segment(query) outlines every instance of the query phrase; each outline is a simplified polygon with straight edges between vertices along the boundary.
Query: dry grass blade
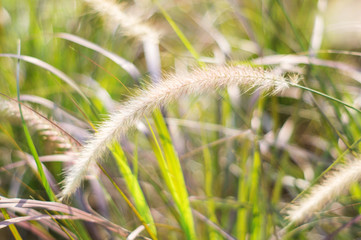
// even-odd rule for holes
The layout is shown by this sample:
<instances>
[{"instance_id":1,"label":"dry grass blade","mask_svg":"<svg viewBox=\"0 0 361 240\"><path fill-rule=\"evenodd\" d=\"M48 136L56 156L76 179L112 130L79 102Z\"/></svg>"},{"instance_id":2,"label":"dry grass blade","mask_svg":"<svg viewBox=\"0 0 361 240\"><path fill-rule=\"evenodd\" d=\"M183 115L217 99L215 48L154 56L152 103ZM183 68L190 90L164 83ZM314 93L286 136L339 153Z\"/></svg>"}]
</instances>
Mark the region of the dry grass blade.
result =
<instances>
[{"instance_id":1,"label":"dry grass blade","mask_svg":"<svg viewBox=\"0 0 361 240\"><path fill-rule=\"evenodd\" d=\"M226 232L220 227L205 216L199 212L195 210L192 210L193 214L202 221L203 221L208 225L217 231L217 232L221 234L224 239L231 240L236 240L236 238L232 236L228 233Z\"/></svg>"},{"instance_id":2,"label":"dry grass blade","mask_svg":"<svg viewBox=\"0 0 361 240\"><path fill-rule=\"evenodd\" d=\"M137 238L138 236L138 235L146 228L142 225L138 227L130 234L129 234L126 240L133 240Z\"/></svg>"},{"instance_id":3,"label":"dry grass blade","mask_svg":"<svg viewBox=\"0 0 361 240\"><path fill-rule=\"evenodd\" d=\"M255 59L253 63L261 65L270 65L286 63L287 64L310 64L318 66L322 66L337 69L341 71L344 74L352 78L361 83L361 71L358 69L348 64L341 62L329 60L325 60L313 57L294 55L274 55Z\"/></svg>"},{"instance_id":4,"label":"dry grass blade","mask_svg":"<svg viewBox=\"0 0 361 240\"><path fill-rule=\"evenodd\" d=\"M66 154L52 154L54 155L50 155L40 156L39 158L41 162L72 162L74 161L74 157L70 155ZM0 168L0 172L3 171L12 169L20 167L25 165L29 161L25 160L21 160L19 161L5 165ZM17 153L20 157L24 154L21 152L16 152L16 155Z\"/></svg>"},{"instance_id":5,"label":"dry grass blade","mask_svg":"<svg viewBox=\"0 0 361 240\"><path fill-rule=\"evenodd\" d=\"M42 164L43 169L46 177L48 181L50 186L54 193L59 193L59 188L54 177L51 173L47 168L46 166ZM21 155L25 157L23 157L28 164L32 169L35 172L37 172L37 167L34 159L32 155L26 153Z\"/></svg>"},{"instance_id":6,"label":"dry grass blade","mask_svg":"<svg viewBox=\"0 0 361 240\"><path fill-rule=\"evenodd\" d=\"M53 237L47 232L46 232L42 229L29 222L21 222L17 223L17 226L34 234L39 238L37 239L48 240L55 240L57 239ZM67 237L66 235L62 237L64 237L64 238L68 238ZM77 239L76 237L73 239Z\"/></svg>"},{"instance_id":7,"label":"dry grass blade","mask_svg":"<svg viewBox=\"0 0 361 240\"><path fill-rule=\"evenodd\" d=\"M42 220L38 220L49 232L49 230L53 231L66 239L69 236L56 224L53 223L55 222L51 219L44 219ZM30 216L34 216L43 215L40 212L32 209L20 208L10 208L8 209L12 212L20 214L23 216L27 215ZM16 223L18 225L23 226L21 227L28 225L33 227L34 229L34 225L29 222L23 221L25 222L20 222ZM70 234L68 229L64 227L67 232L75 239L77 239L75 235L76 234L71 233ZM15 218L18 216L12 213L11 214L11 218ZM49 239L47 238L46 238L44 239Z\"/></svg>"},{"instance_id":8,"label":"dry grass blade","mask_svg":"<svg viewBox=\"0 0 361 240\"><path fill-rule=\"evenodd\" d=\"M359 215L343 225L337 229L325 238L323 239L326 240L333 240L337 235L338 234L343 230L347 228L353 226L351 225L355 224L361 220L361 215Z\"/></svg>"},{"instance_id":9,"label":"dry grass blade","mask_svg":"<svg viewBox=\"0 0 361 240\"><path fill-rule=\"evenodd\" d=\"M45 107L54 112L54 116L56 116L69 122L73 123L73 124L82 128L89 128L90 126L86 123L68 112L55 103L45 98L39 97L40 96L22 94L21 96L20 94L20 100L23 102L28 102L38 104Z\"/></svg>"},{"instance_id":10,"label":"dry grass blade","mask_svg":"<svg viewBox=\"0 0 361 240\"><path fill-rule=\"evenodd\" d=\"M17 217L2 221L1 223L0 221L0 229L7 227L12 224L15 224L26 221L37 221L42 220L61 219L82 220L86 220L78 216L62 215L51 215L51 216L44 214L40 214L42 215L31 216L27 216Z\"/></svg>"},{"instance_id":11,"label":"dry grass blade","mask_svg":"<svg viewBox=\"0 0 361 240\"><path fill-rule=\"evenodd\" d=\"M10 54L2 53L4 54L0 54L0 57L8 57L17 59L34 64L46 70L47 70L57 76L65 82L75 90L89 103L89 101L83 93L79 87L71 78L61 71L53 66L39 59L29 56Z\"/></svg>"},{"instance_id":12,"label":"dry grass blade","mask_svg":"<svg viewBox=\"0 0 361 240\"><path fill-rule=\"evenodd\" d=\"M138 81L141 75L139 71L134 64L109 51L108 51L97 45L84 39L74 35L66 33L60 33L55 35L56 37L64 39L78 44L82 46L93 50L100 53L101 54L115 62L117 64L130 74L134 80Z\"/></svg>"},{"instance_id":13,"label":"dry grass blade","mask_svg":"<svg viewBox=\"0 0 361 240\"><path fill-rule=\"evenodd\" d=\"M41 201L35 200L14 198L12 199L7 199L2 197L0 200L0 208L38 208L45 209L51 211L61 212L65 214L69 214L71 219L73 217L77 219L81 219L85 221L93 222L101 225L105 227L111 231L116 232L122 236L125 237L129 235L131 232L105 219L83 211L78 209L61 203ZM19 219L23 221L32 220L34 216L22 219ZM42 215L38 218L46 218L46 216L51 217L48 215ZM68 216L56 216L54 217L64 218L68 218Z\"/></svg>"}]
</instances>

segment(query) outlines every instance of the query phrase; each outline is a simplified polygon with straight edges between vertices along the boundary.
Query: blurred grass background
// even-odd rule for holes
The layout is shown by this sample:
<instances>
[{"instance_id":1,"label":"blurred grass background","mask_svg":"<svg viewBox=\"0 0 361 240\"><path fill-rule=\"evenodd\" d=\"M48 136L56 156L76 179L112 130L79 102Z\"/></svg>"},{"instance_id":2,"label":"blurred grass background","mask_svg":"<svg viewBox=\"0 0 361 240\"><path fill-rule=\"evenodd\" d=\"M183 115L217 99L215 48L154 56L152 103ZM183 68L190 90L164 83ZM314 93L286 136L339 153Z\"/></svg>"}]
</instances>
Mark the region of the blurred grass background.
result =
<instances>
[{"instance_id":1,"label":"blurred grass background","mask_svg":"<svg viewBox=\"0 0 361 240\"><path fill-rule=\"evenodd\" d=\"M165 158L177 162L178 157L182 167L186 189L175 189L180 195L186 190L193 214L195 235L200 239L323 239L360 214L361 189L356 183L349 192L305 224L285 229L287 222L283 209L300 193L309 187L335 159L343 155L340 161L357 156L361 131L360 114L328 99L293 87L276 96L265 96L260 92L241 94L239 90L230 88L216 94L197 96L186 96L171 104L164 111L166 125L162 123L163 117L155 114L149 120L156 137L152 135L145 120L142 130L136 130L119 142L123 150L118 149L111 160L103 164L110 177L130 199L138 210L143 198L154 220L158 239L190 239L195 236L186 231L189 222L177 205L174 194L167 184L166 175L158 164L163 150ZM299 73L303 77L301 84L360 108L360 69L361 19L357 11L361 7L358 1L265 0L259 1L226 0L218 1L157 1L138 0L118 2L125 5L125 12L139 16L161 34L159 49L162 72L182 72L193 66L205 64L255 64L269 66L282 73ZM31 56L51 65L69 76L80 88L86 99L58 77L37 65L20 61L20 94L27 96L25 103L57 123L82 143L89 137L93 125L100 123L119 102L128 98L138 88L151 81L142 44L137 38L126 36L117 23L107 21L81 0L46 1L42 0L2 0L0 4L0 53L17 54L17 40L21 40L21 55ZM48 200L46 192L28 163L13 165L31 156L22 127L3 113L0 117L1 196L9 198ZM100 169L94 169L93 175L67 204L91 213L96 212L113 223L132 231L142 223ZM69 238L90 239L123 239L120 235L98 224L75 220L57 222L50 220L54 227L62 226L72 233L63 235L41 222L35 221L28 222L37 232L21 224L15 225L23 239L58 239ZM43 163L58 184L63 178L62 172L69 163L61 162L59 155L77 161L69 152L47 144L52 141L45 132L37 129L30 131L39 156L52 156L56 160ZM57 37L62 32L79 36L133 63L141 74L140 85L122 68L102 54L70 41ZM0 93L16 99L16 59L0 56ZM360 236L360 224L356 222L335 235L334 239L355 239ZM199 56L197 60L171 26L165 15L169 16ZM0 239L9 239L17 235L8 228L1 228ZM135 191L129 191L129 186L138 182L144 193L144 198ZM8 209L11 218L27 214ZM127 179L124 175L128 169L137 180ZM117 168L122 161L128 161L126 170ZM169 133L172 139L171 143L161 138ZM53 105L48 109L44 99L50 100ZM69 115L58 114L60 108ZM249 138L245 131L258 137ZM50 232L45 237L38 232ZM146 230L140 234L150 237ZM36 102L35 97L44 98ZM158 140L162 150L156 146Z\"/></svg>"}]
</instances>

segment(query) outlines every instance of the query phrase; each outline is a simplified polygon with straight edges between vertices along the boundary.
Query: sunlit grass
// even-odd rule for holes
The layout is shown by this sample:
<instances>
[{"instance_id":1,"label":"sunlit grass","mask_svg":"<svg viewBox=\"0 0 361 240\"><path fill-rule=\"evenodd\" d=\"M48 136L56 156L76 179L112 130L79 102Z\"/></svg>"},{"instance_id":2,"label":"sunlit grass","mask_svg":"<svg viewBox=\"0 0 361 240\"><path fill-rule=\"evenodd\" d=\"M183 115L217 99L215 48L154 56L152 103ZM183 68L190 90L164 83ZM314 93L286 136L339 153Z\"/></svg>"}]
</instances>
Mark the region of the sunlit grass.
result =
<instances>
[{"instance_id":1,"label":"sunlit grass","mask_svg":"<svg viewBox=\"0 0 361 240\"><path fill-rule=\"evenodd\" d=\"M0 205L1 211L0 237L6 239L210 239L354 239L360 237L361 189L358 183L361 175L353 172L358 166L361 134L360 39L356 32L361 22L356 12L361 6L356 0L350 0L341 5L335 1L285 1L279 0L257 1L125 1L111 0L17 1L5 0L0 3ZM124 121L132 126L124 132L116 131L91 164L84 167L82 183L76 192L59 200L58 195L64 187L64 172L72 169L80 158L78 154L97 133L101 133L108 117L133 107L127 105L139 95L162 84L158 82L168 78L181 83L188 76L207 75L201 71L215 71L217 65L231 67L220 78L222 90L216 84L190 90L183 86L170 91L180 91L174 100L165 90L156 104L147 98L146 113ZM259 66L289 81L274 95L266 77L255 86L237 87L226 83L233 66L255 69ZM310 199L317 199L318 189L328 193L318 206L311 206L293 218L291 210ZM333 185L339 189L332 189L333 176L342 176Z\"/></svg>"}]
</instances>

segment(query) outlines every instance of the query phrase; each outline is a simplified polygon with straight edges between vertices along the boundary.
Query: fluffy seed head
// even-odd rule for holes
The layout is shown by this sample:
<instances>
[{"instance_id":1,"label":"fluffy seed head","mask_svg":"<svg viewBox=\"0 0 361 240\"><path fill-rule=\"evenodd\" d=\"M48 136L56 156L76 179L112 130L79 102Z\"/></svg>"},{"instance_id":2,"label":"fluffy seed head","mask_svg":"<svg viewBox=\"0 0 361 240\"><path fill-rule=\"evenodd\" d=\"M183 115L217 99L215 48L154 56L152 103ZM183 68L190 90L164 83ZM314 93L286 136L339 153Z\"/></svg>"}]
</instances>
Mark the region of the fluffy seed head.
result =
<instances>
[{"instance_id":1,"label":"fluffy seed head","mask_svg":"<svg viewBox=\"0 0 361 240\"><path fill-rule=\"evenodd\" d=\"M76 145L73 140L68 136L58 127L54 121L50 121L39 113L34 111L28 107L24 105L22 108L22 113L25 121L28 127L39 133L43 138L47 140L47 143L51 143L55 146L58 151L65 152L76 152L77 150ZM21 121L21 117L18 105L15 100L10 100L0 99L0 112L3 118L4 117L15 119Z\"/></svg>"},{"instance_id":2,"label":"fluffy seed head","mask_svg":"<svg viewBox=\"0 0 361 240\"><path fill-rule=\"evenodd\" d=\"M109 119L99 126L98 131L88 143L84 147L79 157L74 166L70 168L66 174L65 182L62 194L65 197L74 192L87 172L88 168L96 162L100 162L107 151L108 144L126 134L128 130L136 124L142 116L152 111L159 106L165 105L183 95L190 94L199 94L209 92L213 92L220 88L224 88L229 86L240 87L245 91L253 89L262 89L274 94L288 87L288 84L284 77L276 75L261 68L255 68L248 66L212 66L204 68L196 68L191 73L183 75L178 75L172 74L167 76L164 81L151 85L144 90L141 90L138 95L121 105L117 111L110 115Z\"/></svg>"},{"instance_id":3,"label":"fluffy seed head","mask_svg":"<svg viewBox=\"0 0 361 240\"><path fill-rule=\"evenodd\" d=\"M348 190L351 185L352 184L361 180L361 160L350 161L350 162L331 173L327 175L322 183L312 188L310 193L302 199L297 203L291 206L288 212L288 219L293 223L299 223L304 221L315 213L321 210L327 204L337 197L341 195L344 191Z\"/></svg>"},{"instance_id":4,"label":"fluffy seed head","mask_svg":"<svg viewBox=\"0 0 361 240\"><path fill-rule=\"evenodd\" d=\"M133 13L129 14L124 11L124 4L121 5L114 0L84 0L92 9L104 17L109 23L120 26L123 33L126 35L148 41L150 40L154 42L158 42L159 36L159 32L147 24L143 22L144 21Z\"/></svg>"}]
</instances>

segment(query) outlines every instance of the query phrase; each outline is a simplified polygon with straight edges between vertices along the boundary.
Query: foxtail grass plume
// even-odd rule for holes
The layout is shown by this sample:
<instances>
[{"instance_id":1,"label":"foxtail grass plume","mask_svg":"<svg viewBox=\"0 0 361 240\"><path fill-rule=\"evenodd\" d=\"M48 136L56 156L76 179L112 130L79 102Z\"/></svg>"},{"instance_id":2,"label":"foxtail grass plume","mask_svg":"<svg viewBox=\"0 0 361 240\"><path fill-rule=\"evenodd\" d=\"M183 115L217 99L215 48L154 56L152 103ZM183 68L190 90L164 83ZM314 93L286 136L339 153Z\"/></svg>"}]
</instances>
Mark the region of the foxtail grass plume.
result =
<instances>
[{"instance_id":1,"label":"foxtail grass plume","mask_svg":"<svg viewBox=\"0 0 361 240\"><path fill-rule=\"evenodd\" d=\"M120 4L115 0L84 0L93 10L103 16L109 23L120 26L121 30L125 35L147 41L151 40L158 43L160 33L142 20L140 17L133 13L131 14L125 12L125 4Z\"/></svg>"},{"instance_id":2,"label":"foxtail grass plume","mask_svg":"<svg viewBox=\"0 0 361 240\"><path fill-rule=\"evenodd\" d=\"M287 212L289 221L292 223L300 223L304 221L323 208L329 203L337 197L341 195L344 191L348 190L352 184L357 182L361 180L361 160L355 160L347 163L347 164L340 167L336 170L330 173L326 176L321 184L315 186L311 189L310 193L298 202L292 205Z\"/></svg>"},{"instance_id":3,"label":"foxtail grass plume","mask_svg":"<svg viewBox=\"0 0 361 240\"><path fill-rule=\"evenodd\" d=\"M169 75L162 81L156 84L152 84L144 90L139 91L139 94L121 105L117 111L110 115L109 119L100 125L97 132L89 142L85 145L76 162L66 173L62 195L66 197L73 193L79 186L91 165L104 159L104 156L107 151L107 146L115 140L119 140L121 136L125 135L131 127L132 127L141 119L143 115L148 114L156 108L167 104L183 95L192 94L198 94L212 92L220 88L224 88L230 86L239 87L245 91L253 89L258 89L265 90L271 93L276 93L288 87L288 83L284 77L272 73L261 68L256 68L248 66L212 66L203 68L196 68L190 73L182 75Z\"/></svg>"},{"instance_id":4,"label":"foxtail grass plume","mask_svg":"<svg viewBox=\"0 0 361 240\"><path fill-rule=\"evenodd\" d=\"M50 143L57 148L55 150L59 152L77 152L78 150L76 147L77 145L72 138L53 121L46 118L40 113L33 110L24 104L22 107L22 114L25 121L28 127L37 132L45 139L48 144ZM0 99L0 109L1 117L4 117L14 119L21 121L21 117L18 104L15 100L9 99L10 100Z\"/></svg>"}]
</instances>

